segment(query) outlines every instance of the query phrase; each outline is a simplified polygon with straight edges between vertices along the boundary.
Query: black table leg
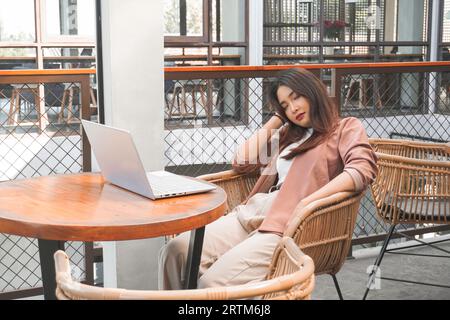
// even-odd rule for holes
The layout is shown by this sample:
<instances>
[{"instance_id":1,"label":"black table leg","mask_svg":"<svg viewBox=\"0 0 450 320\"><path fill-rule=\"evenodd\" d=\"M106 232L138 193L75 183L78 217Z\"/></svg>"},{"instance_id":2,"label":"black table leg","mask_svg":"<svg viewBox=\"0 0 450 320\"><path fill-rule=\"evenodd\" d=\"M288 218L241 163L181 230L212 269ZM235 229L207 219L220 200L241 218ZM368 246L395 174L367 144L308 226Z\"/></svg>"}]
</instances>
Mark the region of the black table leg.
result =
<instances>
[{"instance_id":1,"label":"black table leg","mask_svg":"<svg viewBox=\"0 0 450 320\"><path fill-rule=\"evenodd\" d=\"M38 241L40 261L44 294L44 300L56 300L56 294L55 296L56 286L56 279L54 259L54 253L59 250L64 250L64 241L44 240L39 239Z\"/></svg>"},{"instance_id":2,"label":"black table leg","mask_svg":"<svg viewBox=\"0 0 450 320\"><path fill-rule=\"evenodd\" d=\"M186 265L185 276L186 281L185 284L185 289L195 289L197 286L197 281L202 250L204 237L205 227L202 227L191 231L189 247Z\"/></svg>"}]
</instances>

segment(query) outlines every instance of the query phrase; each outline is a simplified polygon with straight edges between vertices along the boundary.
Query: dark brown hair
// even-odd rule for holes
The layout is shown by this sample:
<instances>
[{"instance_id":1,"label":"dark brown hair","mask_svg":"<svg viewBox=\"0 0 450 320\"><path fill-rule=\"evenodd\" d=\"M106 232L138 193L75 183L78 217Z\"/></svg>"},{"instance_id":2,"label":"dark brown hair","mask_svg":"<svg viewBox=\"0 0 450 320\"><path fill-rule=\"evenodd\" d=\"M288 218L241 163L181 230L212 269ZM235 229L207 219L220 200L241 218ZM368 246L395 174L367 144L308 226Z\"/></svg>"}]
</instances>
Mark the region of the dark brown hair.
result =
<instances>
[{"instance_id":1,"label":"dark brown hair","mask_svg":"<svg viewBox=\"0 0 450 320\"><path fill-rule=\"evenodd\" d=\"M320 80L312 73L304 69L289 69L280 73L276 80L273 83L269 95L269 102L276 112L283 116L288 123L288 125L280 131L280 148L281 150L292 143L298 141L303 138L307 129L299 126L290 121L287 117L284 108L279 104L277 93L280 86L287 86L298 95L306 98L310 105L310 117L313 130L312 136L298 147L293 149L289 154L284 157L286 159L291 159L297 155L315 147L324 142L335 129L339 121L339 116L336 105L327 92L326 88Z\"/></svg>"}]
</instances>

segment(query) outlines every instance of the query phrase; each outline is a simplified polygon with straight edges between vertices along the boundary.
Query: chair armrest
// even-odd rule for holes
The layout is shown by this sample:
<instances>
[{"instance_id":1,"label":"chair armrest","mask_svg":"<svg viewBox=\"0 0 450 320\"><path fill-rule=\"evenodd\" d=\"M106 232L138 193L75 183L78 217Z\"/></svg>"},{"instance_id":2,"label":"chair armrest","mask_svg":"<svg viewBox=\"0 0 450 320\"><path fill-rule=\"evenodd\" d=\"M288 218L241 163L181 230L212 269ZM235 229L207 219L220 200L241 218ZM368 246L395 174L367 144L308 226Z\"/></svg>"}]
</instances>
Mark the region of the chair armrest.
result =
<instances>
[{"instance_id":1,"label":"chair armrest","mask_svg":"<svg viewBox=\"0 0 450 320\"><path fill-rule=\"evenodd\" d=\"M201 179L210 182L215 183L213 182L223 181L243 176L244 176L248 175L246 174L237 173L237 172L233 170L227 170L225 171L197 176L198 179Z\"/></svg>"},{"instance_id":2,"label":"chair armrest","mask_svg":"<svg viewBox=\"0 0 450 320\"><path fill-rule=\"evenodd\" d=\"M57 275L57 287L58 297L65 299L134 299L181 300L196 300L239 299L252 297L270 295L267 297L276 299L282 298L286 299L307 298L311 293L314 287L314 264L313 260L302 252L291 238L282 238L277 249L285 254L278 258L283 260L282 266L280 270L288 273L255 283L235 286L200 289L180 290L131 290L111 288L103 288L82 284L73 280L70 274L70 268L67 255L62 251L58 251L54 256ZM279 296L275 293L284 292Z\"/></svg>"},{"instance_id":3,"label":"chair armrest","mask_svg":"<svg viewBox=\"0 0 450 320\"><path fill-rule=\"evenodd\" d=\"M423 159L417 159L413 158L394 155L387 154L378 152L376 152L376 157L377 155L378 160L385 160L394 162L398 163L402 163L406 165L421 166L425 168L433 167L437 167L450 168L450 162L448 161L429 160Z\"/></svg>"},{"instance_id":4,"label":"chair armrest","mask_svg":"<svg viewBox=\"0 0 450 320\"><path fill-rule=\"evenodd\" d=\"M340 192L321 199L319 199L310 203L305 207L299 206L294 209L293 215L284 233L284 236L293 237L296 231L302 222L312 214L320 208L324 208L329 207L333 205L337 205L341 203L343 206L348 205L354 202L353 200L349 203L345 203L345 200L355 199L357 202L363 196L364 192Z\"/></svg>"},{"instance_id":5,"label":"chair armrest","mask_svg":"<svg viewBox=\"0 0 450 320\"><path fill-rule=\"evenodd\" d=\"M227 204L230 211L238 205L242 203L247 198L254 186L258 178L258 172L239 173L233 170L227 170L227 171L199 176L196 178L202 179L209 182L217 185L223 189L227 194Z\"/></svg>"}]
</instances>

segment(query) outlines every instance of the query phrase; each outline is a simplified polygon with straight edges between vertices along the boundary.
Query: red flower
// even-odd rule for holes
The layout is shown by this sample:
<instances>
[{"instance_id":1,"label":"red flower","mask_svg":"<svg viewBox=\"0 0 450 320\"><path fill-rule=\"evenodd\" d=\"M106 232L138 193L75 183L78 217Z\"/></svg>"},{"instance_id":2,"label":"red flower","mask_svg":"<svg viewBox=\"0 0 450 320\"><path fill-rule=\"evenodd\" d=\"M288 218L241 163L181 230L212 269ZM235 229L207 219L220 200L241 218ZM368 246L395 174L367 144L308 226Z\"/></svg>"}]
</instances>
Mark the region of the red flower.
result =
<instances>
[{"instance_id":1,"label":"red flower","mask_svg":"<svg viewBox=\"0 0 450 320\"><path fill-rule=\"evenodd\" d=\"M329 20L325 20L324 23L324 27L327 28L331 28L333 26L333 22Z\"/></svg>"},{"instance_id":2,"label":"red flower","mask_svg":"<svg viewBox=\"0 0 450 320\"><path fill-rule=\"evenodd\" d=\"M348 24L344 21L340 20L330 21L332 20L325 20L324 23L324 33L325 37L335 39L339 37L341 32L342 31L343 31L345 27L350 26L350 24Z\"/></svg>"}]
</instances>

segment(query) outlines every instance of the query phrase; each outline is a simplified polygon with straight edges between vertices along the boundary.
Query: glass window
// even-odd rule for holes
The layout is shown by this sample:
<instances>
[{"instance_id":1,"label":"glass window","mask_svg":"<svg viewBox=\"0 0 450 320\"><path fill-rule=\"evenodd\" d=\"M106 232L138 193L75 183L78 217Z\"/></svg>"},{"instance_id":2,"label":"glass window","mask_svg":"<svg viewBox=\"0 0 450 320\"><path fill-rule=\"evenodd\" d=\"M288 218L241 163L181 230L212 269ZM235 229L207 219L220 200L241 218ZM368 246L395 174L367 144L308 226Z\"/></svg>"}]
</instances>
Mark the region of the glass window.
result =
<instances>
[{"instance_id":1,"label":"glass window","mask_svg":"<svg viewBox=\"0 0 450 320\"><path fill-rule=\"evenodd\" d=\"M427 41L428 17L428 0L397 0L397 27L396 25L397 33L397 41Z\"/></svg>"},{"instance_id":2,"label":"glass window","mask_svg":"<svg viewBox=\"0 0 450 320\"><path fill-rule=\"evenodd\" d=\"M385 46L381 48L380 61L398 62L409 61L425 61L427 56L427 46Z\"/></svg>"},{"instance_id":3,"label":"glass window","mask_svg":"<svg viewBox=\"0 0 450 320\"><path fill-rule=\"evenodd\" d=\"M164 32L165 36L180 36L180 5L179 0L164 0Z\"/></svg>"},{"instance_id":4,"label":"glass window","mask_svg":"<svg viewBox=\"0 0 450 320\"><path fill-rule=\"evenodd\" d=\"M35 23L34 4L34 0L24 0L18 1L4 0L0 0L0 42L9 42L28 41L35 42Z\"/></svg>"},{"instance_id":5,"label":"glass window","mask_svg":"<svg viewBox=\"0 0 450 320\"><path fill-rule=\"evenodd\" d=\"M76 36L85 38L94 39L96 30L95 23L95 0L45 0L45 35L49 38L64 36Z\"/></svg>"},{"instance_id":6,"label":"glass window","mask_svg":"<svg viewBox=\"0 0 450 320\"><path fill-rule=\"evenodd\" d=\"M0 57L28 57L26 58L32 57L36 57L36 50L33 48L0 48Z\"/></svg>"},{"instance_id":7,"label":"glass window","mask_svg":"<svg viewBox=\"0 0 450 320\"><path fill-rule=\"evenodd\" d=\"M95 52L94 48L90 47L82 48L58 48L54 47L50 48L43 48L44 69L60 69L87 68L91 68L95 66Z\"/></svg>"},{"instance_id":8,"label":"glass window","mask_svg":"<svg viewBox=\"0 0 450 320\"><path fill-rule=\"evenodd\" d=\"M225 1L212 1L212 17L211 15L213 35L212 36L214 42L218 41L231 42L245 42L245 8L246 2L241 0L227 0Z\"/></svg>"},{"instance_id":9,"label":"glass window","mask_svg":"<svg viewBox=\"0 0 450 320\"><path fill-rule=\"evenodd\" d=\"M319 24L320 16L319 11L320 5L319 0L264 0L264 40L274 42L310 42L319 40Z\"/></svg>"},{"instance_id":10,"label":"glass window","mask_svg":"<svg viewBox=\"0 0 450 320\"><path fill-rule=\"evenodd\" d=\"M264 64L267 65L292 64L311 63L319 63L319 47L308 47L304 46L300 47L296 47L264 47Z\"/></svg>"},{"instance_id":11,"label":"glass window","mask_svg":"<svg viewBox=\"0 0 450 320\"><path fill-rule=\"evenodd\" d=\"M37 67L36 60L36 48L0 48L0 70L11 69L34 69Z\"/></svg>"},{"instance_id":12,"label":"glass window","mask_svg":"<svg viewBox=\"0 0 450 320\"><path fill-rule=\"evenodd\" d=\"M164 0L164 32L165 36L178 36L199 37L203 36L204 32L203 19L204 21L203 12L203 0Z\"/></svg>"},{"instance_id":13,"label":"glass window","mask_svg":"<svg viewBox=\"0 0 450 320\"><path fill-rule=\"evenodd\" d=\"M165 66L203 66L208 64L207 62L208 48L197 47L195 48L165 48Z\"/></svg>"},{"instance_id":14,"label":"glass window","mask_svg":"<svg viewBox=\"0 0 450 320\"><path fill-rule=\"evenodd\" d=\"M381 30L382 8L372 5L369 0L359 0L357 1L347 1L343 4L342 1L326 1L324 9L324 22L323 27L324 41L363 41L363 42L376 40L376 30Z\"/></svg>"},{"instance_id":15,"label":"glass window","mask_svg":"<svg viewBox=\"0 0 450 320\"><path fill-rule=\"evenodd\" d=\"M450 42L450 0L445 0L443 6L443 24L442 29L443 27L442 34L442 42L446 43Z\"/></svg>"},{"instance_id":16,"label":"glass window","mask_svg":"<svg viewBox=\"0 0 450 320\"><path fill-rule=\"evenodd\" d=\"M213 49L212 54L212 60L213 58L212 64L215 65L225 66L226 65L241 65L245 63L245 48L239 47L219 47Z\"/></svg>"}]
</instances>

